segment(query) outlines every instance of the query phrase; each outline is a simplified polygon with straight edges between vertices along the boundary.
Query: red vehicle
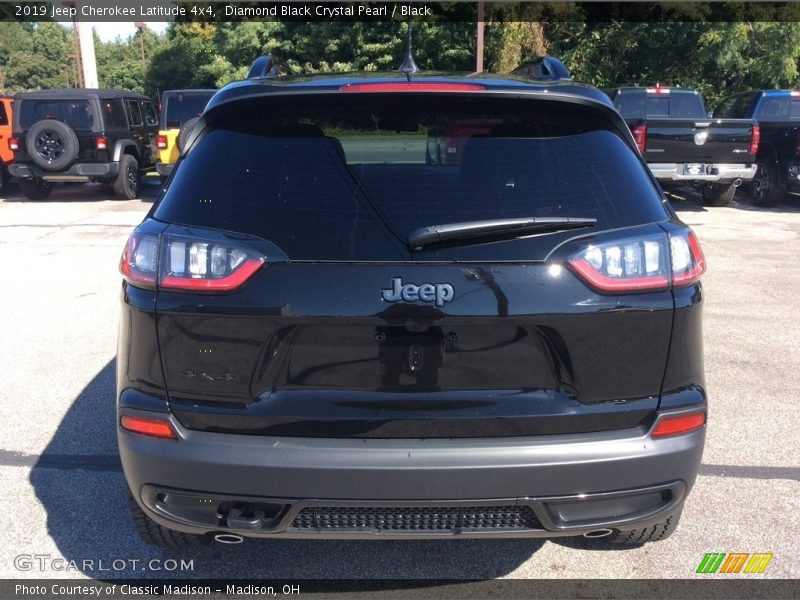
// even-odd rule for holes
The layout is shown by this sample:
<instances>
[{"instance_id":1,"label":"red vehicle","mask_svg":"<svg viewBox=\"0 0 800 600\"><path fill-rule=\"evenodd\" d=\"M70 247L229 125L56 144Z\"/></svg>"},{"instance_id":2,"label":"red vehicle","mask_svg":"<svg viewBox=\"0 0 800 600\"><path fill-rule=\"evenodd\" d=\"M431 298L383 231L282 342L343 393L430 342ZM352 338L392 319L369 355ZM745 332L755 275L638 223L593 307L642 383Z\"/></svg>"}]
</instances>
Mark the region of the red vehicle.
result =
<instances>
[{"instance_id":1,"label":"red vehicle","mask_svg":"<svg viewBox=\"0 0 800 600\"><path fill-rule=\"evenodd\" d=\"M4 189L10 178L8 170L8 165L12 162L14 155L13 151L8 144L11 137L11 129L13 98L6 96L0 96L0 190Z\"/></svg>"}]
</instances>

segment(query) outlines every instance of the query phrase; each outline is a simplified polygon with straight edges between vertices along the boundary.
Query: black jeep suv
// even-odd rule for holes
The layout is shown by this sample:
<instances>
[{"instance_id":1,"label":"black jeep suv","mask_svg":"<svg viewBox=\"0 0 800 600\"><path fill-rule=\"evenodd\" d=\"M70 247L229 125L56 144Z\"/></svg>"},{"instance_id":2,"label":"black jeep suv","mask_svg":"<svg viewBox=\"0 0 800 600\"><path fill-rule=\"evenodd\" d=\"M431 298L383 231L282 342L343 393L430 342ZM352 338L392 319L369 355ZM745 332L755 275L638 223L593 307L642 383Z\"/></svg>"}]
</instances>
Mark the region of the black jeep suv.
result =
<instances>
[{"instance_id":1,"label":"black jeep suv","mask_svg":"<svg viewBox=\"0 0 800 600\"><path fill-rule=\"evenodd\" d=\"M54 182L102 182L111 184L118 195L130 199L137 197L141 175L154 169L157 158L156 139L158 128L158 115L152 102L146 96L129 91L88 89L62 89L22 93L15 96L12 147L15 151L14 162L8 170L19 179L22 190L29 199L40 200L49 197Z\"/></svg>"},{"instance_id":2,"label":"black jeep suv","mask_svg":"<svg viewBox=\"0 0 800 600\"><path fill-rule=\"evenodd\" d=\"M376 73L277 79L262 77L228 85L214 96L189 136L169 183L123 250L117 408L118 440L135 522L145 541L168 545L242 541L246 537L416 538L587 536L628 544L660 539L673 532L701 461L706 419L701 327L703 256L697 239L665 200L625 123L603 92L566 80L531 80L515 76ZM466 136L456 159L430 156L429 135L443 130Z\"/></svg>"}]
</instances>

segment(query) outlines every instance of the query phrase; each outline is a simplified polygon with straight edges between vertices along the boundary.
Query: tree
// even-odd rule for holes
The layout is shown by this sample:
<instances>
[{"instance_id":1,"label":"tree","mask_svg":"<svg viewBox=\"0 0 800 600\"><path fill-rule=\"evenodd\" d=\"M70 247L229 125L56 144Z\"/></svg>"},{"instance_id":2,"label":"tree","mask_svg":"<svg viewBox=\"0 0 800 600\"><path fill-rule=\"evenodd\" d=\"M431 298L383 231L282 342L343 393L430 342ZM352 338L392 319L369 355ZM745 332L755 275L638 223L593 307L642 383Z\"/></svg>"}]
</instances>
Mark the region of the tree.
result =
<instances>
[{"instance_id":1,"label":"tree","mask_svg":"<svg viewBox=\"0 0 800 600\"><path fill-rule=\"evenodd\" d=\"M65 71L65 67L69 62L69 54L72 50L72 42L69 32L55 23L40 23L33 25L10 23L0 23L0 63L3 69L6 92L13 92L39 88L70 87L69 71Z\"/></svg>"}]
</instances>

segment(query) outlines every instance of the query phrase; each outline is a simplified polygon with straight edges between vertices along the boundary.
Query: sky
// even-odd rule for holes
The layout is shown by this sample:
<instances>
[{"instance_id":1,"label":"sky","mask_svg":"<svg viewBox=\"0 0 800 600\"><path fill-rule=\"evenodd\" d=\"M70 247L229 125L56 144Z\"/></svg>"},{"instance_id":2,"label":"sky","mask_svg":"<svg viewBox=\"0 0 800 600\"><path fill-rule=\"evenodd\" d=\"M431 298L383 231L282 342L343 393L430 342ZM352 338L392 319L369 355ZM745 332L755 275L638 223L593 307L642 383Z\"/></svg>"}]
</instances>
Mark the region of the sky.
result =
<instances>
[{"instance_id":1,"label":"sky","mask_svg":"<svg viewBox=\"0 0 800 600\"><path fill-rule=\"evenodd\" d=\"M106 22L104 23L92 22L86 24L94 28L100 39L105 42L112 41L119 35L124 39L137 32L133 22ZM147 27L152 30L158 33L162 32L167 28L168 22L147 22Z\"/></svg>"}]
</instances>

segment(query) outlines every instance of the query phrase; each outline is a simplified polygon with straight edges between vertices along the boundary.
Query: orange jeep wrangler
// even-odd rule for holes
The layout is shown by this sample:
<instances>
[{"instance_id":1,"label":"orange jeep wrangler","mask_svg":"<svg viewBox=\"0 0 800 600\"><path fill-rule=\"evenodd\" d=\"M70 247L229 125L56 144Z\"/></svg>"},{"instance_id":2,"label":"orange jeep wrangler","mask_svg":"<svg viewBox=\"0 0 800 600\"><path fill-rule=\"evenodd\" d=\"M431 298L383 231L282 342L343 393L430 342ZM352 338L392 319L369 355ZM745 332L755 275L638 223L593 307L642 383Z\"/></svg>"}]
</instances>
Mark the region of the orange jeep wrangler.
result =
<instances>
[{"instance_id":1,"label":"orange jeep wrangler","mask_svg":"<svg viewBox=\"0 0 800 600\"><path fill-rule=\"evenodd\" d=\"M9 181L10 177L8 166L14 158L14 154L9 145L9 140L12 136L11 132L12 112L13 98L0 95L0 190L4 190Z\"/></svg>"}]
</instances>

